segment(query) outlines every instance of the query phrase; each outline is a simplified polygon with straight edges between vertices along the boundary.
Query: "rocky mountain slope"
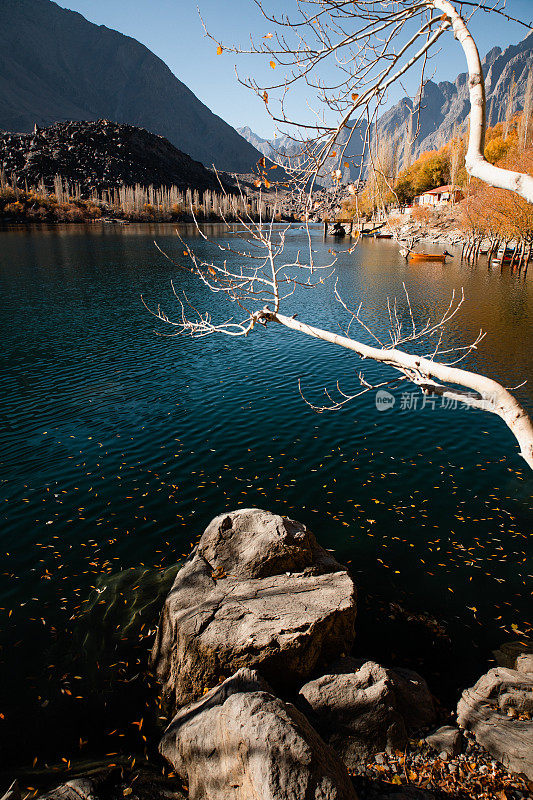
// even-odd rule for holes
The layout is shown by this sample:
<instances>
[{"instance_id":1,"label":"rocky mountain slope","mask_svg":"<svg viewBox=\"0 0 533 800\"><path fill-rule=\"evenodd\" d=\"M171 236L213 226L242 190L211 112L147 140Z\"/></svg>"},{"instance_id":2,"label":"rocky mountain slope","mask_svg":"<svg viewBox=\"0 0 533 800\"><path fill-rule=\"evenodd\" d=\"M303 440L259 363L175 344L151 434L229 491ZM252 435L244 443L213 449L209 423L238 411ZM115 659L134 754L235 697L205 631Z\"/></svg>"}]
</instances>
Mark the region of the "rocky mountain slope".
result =
<instances>
[{"instance_id":1,"label":"rocky mountain slope","mask_svg":"<svg viewBox=\"0 0 533 800\"><path fill-rule=\"evenodd\" d=\"M297 142L287 136L279 136L269 140L258 136L248 125L237 129L237 131L259 151L266 157L281 163L285 156L292 156L301 152L301 145Z\"/></svg>"},{"instance_id":2,"label":"rocky mountain slope","mask_svg":"<svg viewBox=\"0 0 533 800\"><path fill-rule=\"evenodd\" d=\"M35 123L41 127L68 120L95 120L104 118L145 128L168 139L173 145L210 168L214 162L218 169L248 173L262 155L229 125L213 113L180 81L174 76L165 63L139 42L116 31L89 22L80 14L61 8L50 0L0 0L0 130L26 133L32 131Z\"/></svg>"},{"instance_id":3,"label":"rocky mountain slope","mask_svg":"<svg viewBox=\"0 0 533 800\"><path fill-rule=\"evenodd\" d=\"M176 148L166 139L134 126L114 123L107 120L92 122L57 123L47 128L37 129L31 134L0 133L0 168L9 180L14 172L20 186L36 186L42 181L47 188L53 187L55 176L59 174L71 184L79 184L82 194L86 195L93 189L102 190L122 185L163 186L175 185L180 189L192 188L202 191L209 189L220 191L220 185L214 173Z\"/></svg>"},{"instance_id":4,"label":"rocky mountain slope","mask_svg":"<svg viewBox=\"0 0 533 800\"><path fill-rule=\"evenodd\" d=\"M510 46L503 52L498 46L488 53L483 62L487 94L487 123L493 125L504 120L508 109L508 97L513 86L512 114L523 110L526 86L530 69L533 69L533 32L517 44ZM454 83L447 81L436 83L428 81L422 94L419 133L413 145L413 156L417 157L421 152L438 148L452 137L455 125L463 131L470 110L467 77L467 73L460 73ZM413 109L413 101L405 97L382 115L378 123L381 134L393 140L400 149L400 159L406 135L408 121ZM241 128L240 133L266 155L272 157L274 148L290 155L291 149L284 150L284 136L269 140L261 139L248 128ZM361 152L362 139L364 131L354 131L345 157L349 158ZM350 170L350 175L346 175L345 179L356 179L357 170Z\"/></svg>"},{"instance_id":5,"label":"rocky mountain slope","mask_svg":"<svg viewBox=\"0 0 533 800\"><path fill-rule=\"evenodd\" d=\"M526 86L530 69L533 69L533 32L517 44L510 46L503 52L499 47L493 48L483 61L487 98L487 122L490 127L505 119L508 108L508 98L513 86L512 114L523 110ZM460 73L454 83L447 81L436 83L429 81L424 90L421 103L420 132L415 142L413 151L416 156L424 151L438 148L453 136L454 125L461 127L466 121L470 110L467 73ZM399 142L405 138L406 124L413 105L411 100L406 97L382 116L379 122L380 130Z\"/></svg>"}]
</instances>

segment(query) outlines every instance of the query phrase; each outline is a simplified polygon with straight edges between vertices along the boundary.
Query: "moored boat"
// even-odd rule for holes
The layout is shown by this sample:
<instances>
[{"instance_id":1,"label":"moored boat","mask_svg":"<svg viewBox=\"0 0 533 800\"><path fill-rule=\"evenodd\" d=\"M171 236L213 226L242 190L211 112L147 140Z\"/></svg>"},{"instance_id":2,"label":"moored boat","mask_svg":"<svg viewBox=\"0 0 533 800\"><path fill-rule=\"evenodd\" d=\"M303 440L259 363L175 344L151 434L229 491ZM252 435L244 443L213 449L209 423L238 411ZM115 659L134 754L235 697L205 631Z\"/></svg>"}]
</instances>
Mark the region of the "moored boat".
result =
<instances>
[{"instance_id":1,"label":"moored boat","mask_svg":"<svg viewBox=\"0 0 533 800\"><path fill-rule=\"evenodd\" d=\"M437 262L444 263L446 258L446 254L433 254L412 252L409 256L409 261L432 261Z\"/></svg>"}]
</instances>

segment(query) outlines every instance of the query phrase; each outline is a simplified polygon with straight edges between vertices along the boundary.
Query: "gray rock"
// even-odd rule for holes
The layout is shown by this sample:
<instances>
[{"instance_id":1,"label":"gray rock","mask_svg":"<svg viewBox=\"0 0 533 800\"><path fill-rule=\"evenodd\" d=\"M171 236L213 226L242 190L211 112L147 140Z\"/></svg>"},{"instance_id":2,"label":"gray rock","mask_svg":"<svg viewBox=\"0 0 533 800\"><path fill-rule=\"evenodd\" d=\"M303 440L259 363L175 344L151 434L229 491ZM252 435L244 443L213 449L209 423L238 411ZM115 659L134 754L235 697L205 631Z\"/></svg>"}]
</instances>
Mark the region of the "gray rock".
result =
<instances>
[{"instance_id":1,"label":"gray rock","mask_svg":"<svg viewBox=\"0 0 533 800\"><path fill-rule=\"evenodd\" d=\"M331 749L321 739L303 715L293 706L275 697L267 683L254 670L242 669L194 704L180 710L166 731L160 745L160 752L172 765L176 772L188 781L190 800L298 800L356 800L356 795L345 767Z\"/></svg>"},{"instance_id":2,"label":"gray rock","mask_svg":"<svg viewBox=\"0 0 533 800\"><path fill-rule=\"evenodd\" d=\"M480 678L474 687L464 691L457 707L457 722L464 728L473 732L478 743L511 771L526 774L529 779L533 779L533 721L529 719L518 719L519 715L533 713L533 676L503 667L496 667Z\"/></svg>"},{"instance_id":3,"label":"gray rock","mask_svg":"<svg viewBox=\"0 0 533 800\"><path fill-rule=\"evenodd\" d=\"M172 780L162 775L160 766L146 762L142 762L136 766L134 772L120 767L106 767L100 762L80 761L70 766L76 771L70 781L54 788L38 798L38 800L124 800L127 796L129 800L186 800L186 795L180 790L178 777ZM119 759L125 763L125 759Z\"/></svg>"},{"instance_id":4,"label":"gray rock","mask_svg":"<svg viewBox=\"0 0 533 800\"><path fill-rule=\"evenodd\" d=\"M78 778L61 785L41 796L40 800L97 800L99 793L95 784L90 778Z\"/></svg>"},{"instance_id":5,"label":"gray rock","mask_svg":"<svg viewBox=\"0 0 533 800\"><path fill-rule=\"evenodd\" d=\"M372 661L363 661L348 658L338 661L331 673L303 685L300 693L317 716L319 730L350 769L358 769L377 753L403 749L407 743L409 730L432 724L435 719L434 703L426 683L418 674L407 670L393 670L387 669Z\"/></svg>"},{"instance_id":6,"label":"gray rock","mask_svg":"<svg viewBox=\"0 0 533 800\"><path fill-rule=\"evenodd\" d=\"M516 670L520 673L525 675L529 675L533 677L533 654L529 653L525 653L518 656L516 660Z\"/></svg>"},{"instance_id":7,"label":"gray rock","mask_svg":"<svg viewBox=\"0 0 533 800\"><path fill-rule=\"evenodd\" d=\"M498 665L512 669L518 669L517 664L517 660L523 655L529 655L533 657L533 642L531 639L523 638L519 640L510 641L502 644L498 649L493 651L495 657Z\"/></svg>"},{"instance_id":8,"label":"gray rock","mask_svg":"<svg viewBox=\"0 0 533 800\"><path fill-rule=\"evenodd\" d=\"M318 544L313 534L301 523L258 509L244 509L221 515L210 523L192 554L179 572L165 603L152 653L152 663L163 685L163 695L167 703L181 705L194 699L241 667L259 667L270 682L296 683L305 680L320 661L346 651L353 642L356 610L354 585L347 571Z\"/></svg>"},{"instance_id":9,"label":"gray rock","mask_svg":"<svg viewBox=\"0 0 533 800\"><path fill-rule=\"evenodd\" d=\"M394 787L384 784L378 796L379 800L435 800L435 793L412 786L394 786Z\"/></svg>"},{"instance_id":10,"label":"gray rock","mask_svg":"<svg viewBox=\"0 0 533 800\"><path fill-rule=\"evenodd\" d=\"M451 757L455 757L461 752L462 746L462 734L458 729L452 726L443 726L438 729L426 737L426 742L435 750L439 753L444 752Z\"/></svg>"},{"instance_id":11,"label":"gray rock","mask_svg":"<svg viewBox=\"0 0 533 800\"><path fill-rule=\"evenodd\" d=\"M77 776L65 783L60 785L40 796L39 800L118 800L122 793L120 789L120 769L113 768L105 770L92 772L88 774Z\"/></svg>"}]
</instances>

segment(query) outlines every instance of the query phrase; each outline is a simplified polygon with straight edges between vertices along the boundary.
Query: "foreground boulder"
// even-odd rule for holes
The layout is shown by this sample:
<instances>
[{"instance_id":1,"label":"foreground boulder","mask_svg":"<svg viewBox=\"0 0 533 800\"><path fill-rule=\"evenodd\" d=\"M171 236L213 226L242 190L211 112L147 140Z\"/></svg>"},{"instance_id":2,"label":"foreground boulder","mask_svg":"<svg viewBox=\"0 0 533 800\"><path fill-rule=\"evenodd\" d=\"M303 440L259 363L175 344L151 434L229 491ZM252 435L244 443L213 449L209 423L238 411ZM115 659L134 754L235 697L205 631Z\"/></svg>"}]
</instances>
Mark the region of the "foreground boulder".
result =
<instances>
[{"instance_id":1,"label":"foreground boulder","mask_svg":"<svg viewBox=\"0 0 533 800\"><path fill-rule=\"evenodd\" d=\"M278 699L256 671L241 669L233 676L207 694L199 701L179 711L166 731L160 745L160 752L172 765L178 774L188 781L190 800L304 800L356 800L356 795L345 767L331 749L326 745L295 706Z\"/></svg>"},{"instance_id":2,"label":"foreground boulder","mask_svg":"<svg viewBox=\"0 0 533 800\"><path fill-rule=\"evenodd\" d=\"M504 643L496 650L492 651L499 666L514 669L518 669L517 664L517 659L524 657L533 659L533 640L523 637L519 640L515 640Z\"/></svg>"},{"instance_id":3,"label":"foreground boulder","mask_svg":"<svg viewBox=\"0 0 533 800\"><path fill-rule=\"evenodd\" d=\"M342 759L349 769L357 770L377 753L405 748L408 740L408 731L431 725L435 719L435 710L432 696L423 678L417 673L402 669L392 670L385 668L374 662L345 658L336 663L332 672L308 683L302 687L300 693L315 714L319 731Z\"/></svg>"},{"instance_id":4,"label":"foreground boulder","mask_svg":"<svg viewBox=\"0 0 533 800\"><path fill-rule=\"evenodd\" d=\"M60 785L40 796L38 800L118 800L122 796L121 781L121 772L119 768L110 768L99 771L89 772L84 775L80 775Z\"/></svg>"},{"instance_id":5,"label":"foreground boulder","mask_svg":"<svg viewBox=\"0 0 533 800\"><path fill-rule=\"evenodd\" d=\"M438 753L442 753L452 758L460 754L462 747L462 734L456 727L450 726L443 726L438 729L426 737L425 741Z\"/></svg>"},{"instance_id":6,"label":"foreground boulder","mask_svg":"<svg viewBox=\"0 0 533 800\"><path fill-rule=\"evenodd\" d=\"M71 765L74 771L82 770L67 782L55 787L38 797L37 800L125 800L126 796L130 800L186 800L186 796L182 791L182 781L178 778L170 778L163 775L159 764L155 765L146 761L130 768L126 766L124 757L122 757L123 766L109 767L84 761ZM57 773L52 770L47 774L50 780L59 778Z\"/></svg>"},{"instance_id":7,"label":"foreground boulder","mask_svg":"<svg viewBox=\"0 0 533 800\"><path fill-rule=\"evenodd\" d=\"M268 680L282 682L286 686L306 679L320 661L346 651L353 642L356 610L354 585L347 571L318 544L313 534L301 523L258 509L245 509L218 516L210 523L193 552L179 572L165 603L152 655L152 663L163 685L163 698L169 704L179 706L200 696L203 692L242 667L258 667Z\"/></svg>"},{"instance_id":8,"label":"foreground boulder","mask_svg":"<svg viewBox=\"0 0 533 800\"><path fill-rule=\"evenodd\" d=\"M498 667L492 669L478 680L474 687L464 691L457 707L457 722L464 728L473 732L479 744L511 771L524 774L533 781L533 722L530 717L533 712L533 675L529 672ZM517 659L517 666L529 669L529 660Z\"/></svg>"}]
</instances>

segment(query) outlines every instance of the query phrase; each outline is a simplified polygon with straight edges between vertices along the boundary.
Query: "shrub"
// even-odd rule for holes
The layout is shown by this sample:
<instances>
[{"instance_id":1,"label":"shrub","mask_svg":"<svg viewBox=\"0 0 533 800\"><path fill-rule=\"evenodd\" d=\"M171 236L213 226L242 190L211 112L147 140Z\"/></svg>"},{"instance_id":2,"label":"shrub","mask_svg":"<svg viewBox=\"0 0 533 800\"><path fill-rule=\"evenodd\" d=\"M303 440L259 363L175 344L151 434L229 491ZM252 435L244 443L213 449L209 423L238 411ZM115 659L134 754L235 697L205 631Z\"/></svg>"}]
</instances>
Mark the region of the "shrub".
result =
<instances>
[{"instance_id":1,"label":"shrub","mask_svg":"<svg viewBox=\"0 0 533 800\"><path fill-rule=\"evenodd\" d=\"M412 219L417 222L423 224L429 224L432 219L434 215L433 209L425 206L415 206L412 211Z\"/></svg>"},{"instance_id":2,"label":"shrub","mask_svg":"<svg viewBox=\"0 0 533 800\"><path fill-rule=\"evenodd\" d=\"M12 214L17 216L22 214L25 210L24 204L19 201L15 201L7 204L4 208L5 213L9 215Z\"/></svg>"}]
</instances>

